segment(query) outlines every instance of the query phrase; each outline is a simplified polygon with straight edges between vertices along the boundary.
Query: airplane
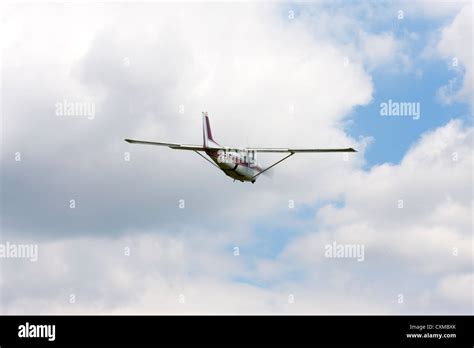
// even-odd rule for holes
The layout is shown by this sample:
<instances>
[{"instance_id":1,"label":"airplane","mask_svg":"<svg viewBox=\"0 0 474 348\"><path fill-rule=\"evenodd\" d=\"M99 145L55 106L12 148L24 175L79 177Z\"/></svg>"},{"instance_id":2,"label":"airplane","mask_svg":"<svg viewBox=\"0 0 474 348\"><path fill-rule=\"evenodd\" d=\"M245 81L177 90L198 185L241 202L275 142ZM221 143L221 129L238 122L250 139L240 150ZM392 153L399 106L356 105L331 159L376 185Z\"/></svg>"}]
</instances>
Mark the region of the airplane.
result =
<instances>
[{"instance_id":1,"label":"airplane","mask_svg":"<svg viewBox=\"0 0 474 348\"><path fill-rule=\"evenodd\" d=\"M182 150L193 151L215 166L236 181L255 183L256 179L261 175L293 155L297 153L314 153L337 152L358 152L352 148L325 148L327 149L316 148L234 148L223 147L214 140L211 130L209 118L207 112L202 112L203 126L203 145L191 145L175 143L170 143L125 139L126 142L133 144L138 144L164 146L177 150ZM269 166L264 168L256 162L256 153L286 153L288 155ZM202 152L207 154L209 158L200 153Z\"/></svg>"}]
</instances>

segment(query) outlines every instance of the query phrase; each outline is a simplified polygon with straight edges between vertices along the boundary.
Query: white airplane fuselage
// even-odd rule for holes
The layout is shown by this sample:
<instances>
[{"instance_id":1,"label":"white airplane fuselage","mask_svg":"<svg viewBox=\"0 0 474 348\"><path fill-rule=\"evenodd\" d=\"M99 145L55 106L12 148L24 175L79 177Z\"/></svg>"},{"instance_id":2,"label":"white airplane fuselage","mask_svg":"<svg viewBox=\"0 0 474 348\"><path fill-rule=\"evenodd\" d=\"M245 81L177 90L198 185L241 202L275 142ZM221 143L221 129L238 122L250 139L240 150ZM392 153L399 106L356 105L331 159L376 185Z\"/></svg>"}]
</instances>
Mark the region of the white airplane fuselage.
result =
<instances>
[{"instance_id":1,"label":"white airplane fuselage","mask_svg":"<svg viewBox=\"0 0 474 348\"><path fill-rule=\"evenodd\" d=\"M250 153L246 149L238 150L218 150L206 149L206 153L219 168L228 176L236 180L243 181L249 181L253 183L256 181L256 176L263 170L261 166L256 163L254 159L254 154Z\"/></svg>"}]
</instances>

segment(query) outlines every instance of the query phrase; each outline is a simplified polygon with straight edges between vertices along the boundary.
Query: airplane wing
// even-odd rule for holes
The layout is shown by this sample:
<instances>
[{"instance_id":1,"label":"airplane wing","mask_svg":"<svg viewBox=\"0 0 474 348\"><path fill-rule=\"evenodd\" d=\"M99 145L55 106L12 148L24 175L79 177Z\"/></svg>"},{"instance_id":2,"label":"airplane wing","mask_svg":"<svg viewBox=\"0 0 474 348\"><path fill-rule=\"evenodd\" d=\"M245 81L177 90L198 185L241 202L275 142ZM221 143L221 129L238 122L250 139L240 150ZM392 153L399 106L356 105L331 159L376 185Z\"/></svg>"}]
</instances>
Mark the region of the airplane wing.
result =
<instances>
[{"instance_id":1,"label":"airplane wing","mask_svg":"<svg viewBox=\"0 0 474 348\"><path fill-rule=\"evenodd\" d=\"M357 152L357 150L350 148L328 148L324 149L318 148L299 148L301 149L293 148L248 148L247 151L263 152L272 153L287 153L288 155L261 171L250 179L253 179L269 170L290 157L297 153L314 153L337 152Z\"/></svg>"},{"instance_id":2,"label":"airplane wing","mask_svg":"<svg viewBox=\"0 0 474 348\"><path fill-rule=\"evenodd\" d=\"M358 151L352 148L329 148L323 149L319 148L299 148L301 149L295 148L247 148L246 150L250 151L270 153L314 153L337 152L356 152Z\"/></svg>"},{"instance_id":3,"label":"airplane wing","mask_svg":"<svg viewBox=\"0 0 474 348\"><path fill-rule=\"evenodd\" d=\"M205 148L201 145L191 145L185 144L169 143L155 142L136 140L129 139L125 139L126 142L133 144L155 145L160 146L166 146L172 149L184 150L199 151L205 151Z\"/></svg>"}]
</instances>

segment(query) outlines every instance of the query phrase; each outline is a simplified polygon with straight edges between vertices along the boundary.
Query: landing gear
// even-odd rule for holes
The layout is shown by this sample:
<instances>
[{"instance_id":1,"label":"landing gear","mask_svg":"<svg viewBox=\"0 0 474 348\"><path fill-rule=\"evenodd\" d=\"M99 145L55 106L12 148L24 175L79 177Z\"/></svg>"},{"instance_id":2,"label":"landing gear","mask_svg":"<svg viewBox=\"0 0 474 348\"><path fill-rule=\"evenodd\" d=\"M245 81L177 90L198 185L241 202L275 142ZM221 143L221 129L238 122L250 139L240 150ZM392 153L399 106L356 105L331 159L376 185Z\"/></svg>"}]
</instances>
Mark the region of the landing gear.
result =
<instances>
[{"instance_id":1,"label":"landing gear","mask_svg":"<svg viewBox=\"0 0 474 348\"><path fill-rule=\"evenodd\" d=\"M255 182L255 180L251 180L251 183L254 184Z\"/></svg>"}]
</instances>

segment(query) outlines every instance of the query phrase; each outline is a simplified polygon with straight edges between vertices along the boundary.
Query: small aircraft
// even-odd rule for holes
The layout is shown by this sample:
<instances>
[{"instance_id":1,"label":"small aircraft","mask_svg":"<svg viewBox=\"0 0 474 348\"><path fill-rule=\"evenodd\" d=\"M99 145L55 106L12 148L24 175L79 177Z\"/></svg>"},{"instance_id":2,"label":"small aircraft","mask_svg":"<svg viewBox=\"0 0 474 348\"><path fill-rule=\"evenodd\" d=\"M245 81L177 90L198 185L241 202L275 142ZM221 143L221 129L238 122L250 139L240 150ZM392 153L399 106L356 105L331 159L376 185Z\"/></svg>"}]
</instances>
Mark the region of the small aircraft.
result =
<instances>
[{"instance_id":1,"label":"small aircraft","mask_svg":"<svg viewBox=\"0 0 474 348\"><path fill-rule=\"evenodd\" d=\"M216 142L213 137L207 112L202 112L203 126L203 145L192 145L173 143L167 143L125 139L126 142L133 144L138 144L166 146L172 149L193 151L221 170L228 176L234 179L242 182L247 181L255 183L257 177L296 153L304 153L345 152L358 152L352 148L329 148L327 149L309 148L233 148L223 147ZM262 168L256 161L256 153L287 153L288 155L276 162L266 168ZM204 156L201 152L206 153L209 157Z\"/></svg>"}]
</instances>

